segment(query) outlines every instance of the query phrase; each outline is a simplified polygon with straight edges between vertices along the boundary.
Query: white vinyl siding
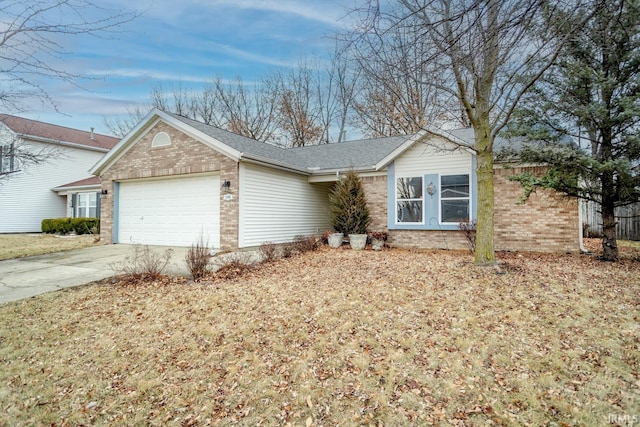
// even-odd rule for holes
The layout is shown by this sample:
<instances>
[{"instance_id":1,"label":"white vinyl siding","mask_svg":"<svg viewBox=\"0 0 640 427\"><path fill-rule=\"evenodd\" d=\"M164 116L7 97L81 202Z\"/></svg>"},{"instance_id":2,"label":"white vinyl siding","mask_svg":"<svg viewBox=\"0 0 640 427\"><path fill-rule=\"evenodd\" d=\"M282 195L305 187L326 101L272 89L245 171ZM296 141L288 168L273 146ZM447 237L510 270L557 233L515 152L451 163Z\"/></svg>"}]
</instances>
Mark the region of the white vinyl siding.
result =
<instances>
[{"instance_id":1,"label":"white vinyl siding","mask_svg":"<svg viewBox=\"0 0 640 427\"><path fill-rule=\"evenodd\" d=\"M30 165L4 179L0 189L0 233L41 232L41 219L66 217L68 212L66 196L60 196L50 189L89 177L88 170L105 154L101 152L64 146L55 146L56 156L39 165ZM21 148L31 147L36 152L49 149L52 145L28 141Z\"/></svg>"},{"instance_id":2,"label":"white vinyl siding","mask_svg":"<svg viewBox=\"0 0 640 427\"><path fill-rule=\"evenodd\" d=\"M457 230L459 221L471 218L474 214L475 201L474 197L475 177L473 169L475 163L471 153L452 144L438 137L433 136L429 144L417 143L395 160L390 172L394 182L388 184L388 193L394 198L388 202L388 228L393 229L436 230ZM403 195L402 184L412 183L416 190L412 190L410 199ZM419 190L417 186L418 181L422 183Z\"/></svg>"},{"instance_id":3,"label":"white vinyl siding","mask_svg":"<svg viewBox=\"0 0 640 427\"><path fill-rule=\"evenodd\" d=\"M219 176L201 176L176 177L165 179L124 181L119 184L118 195L118 243L127 243L174 246L190 246L199 241L200 236L214 248L220 248L220 183Z\"/></svg>"},{"instance_id":4,"label":"white vinyl siding","mask_svg":"<svg viewBox=\"0 0 640 427\"><path fill-rule=\"evenodd\" d=\"M436 148L424 143L417 143L394 161L396 177L404 177L421 176L431 174L462 174L470 172L472 165L472 154L462 149L452 150L455 146L449 142L447 146L450 150ZM444 145L445 141L437 137L433 137L435 143Z\"/></svg>"},{"instance_id":5,"label":"white vinyl siding","mask_svg":"<svg viewBox=\"0 0 640 427\"><path fill-rule=\"evenodd\" d=\"M290 241L297 235L308 235L319 234L330 228L328 194L332 183L309 183L306 176L248 164L240 164L240 176L241 186L239 247L258 246L267 241L278 243Z\"/></svg>"}]
</instances>

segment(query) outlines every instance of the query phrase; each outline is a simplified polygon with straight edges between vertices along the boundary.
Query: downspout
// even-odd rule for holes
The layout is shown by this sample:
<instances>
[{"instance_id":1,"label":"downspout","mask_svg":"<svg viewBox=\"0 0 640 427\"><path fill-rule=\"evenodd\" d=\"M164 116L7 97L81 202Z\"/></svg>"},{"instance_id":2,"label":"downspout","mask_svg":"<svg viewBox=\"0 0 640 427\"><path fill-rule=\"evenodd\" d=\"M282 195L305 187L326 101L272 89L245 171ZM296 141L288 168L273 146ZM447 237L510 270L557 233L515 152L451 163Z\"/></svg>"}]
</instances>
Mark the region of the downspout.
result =
<instances>
[{"instance_id":1,"label":"downspout","mask_svg":"<svg viewBox=\"0 0 640 427\"><path fill-rule=\"evenodd\" d=\"M583 221L582 206L583 200L580 198L578 198L578 214L579 236L579 248L581 252L581 254L591 255L591 253L584 247L583 242Z\"/></svg>"}]
</instances>

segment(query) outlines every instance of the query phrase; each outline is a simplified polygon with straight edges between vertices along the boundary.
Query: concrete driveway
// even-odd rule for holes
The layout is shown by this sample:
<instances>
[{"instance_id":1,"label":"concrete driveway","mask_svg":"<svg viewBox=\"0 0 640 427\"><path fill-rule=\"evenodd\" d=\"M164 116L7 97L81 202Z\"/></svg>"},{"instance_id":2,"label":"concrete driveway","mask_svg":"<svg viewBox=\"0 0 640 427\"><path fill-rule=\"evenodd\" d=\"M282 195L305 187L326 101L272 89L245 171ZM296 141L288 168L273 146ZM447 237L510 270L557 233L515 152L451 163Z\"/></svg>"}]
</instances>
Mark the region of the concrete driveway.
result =
<instances>
[{"instance_id":1,"label":"concrete driveway","mask_svg":"<svg viewBox=\"0 0 640 427\"><path fill-rule=\"evenodd\" d=\"M22 299L49 292L80 285L112 276L120 273L113 270L113 265L123 261L125 257L134 253L134 247L130 245L118 244L116 245L107 245L9 260L0 261L0 304ZM175 275L189 275L184 259L188 248L184 247L173 247L174 252L170 264L165 273ZM153 252L163 253L166 247L150 247Z\"/></svg>"}]
</instances>

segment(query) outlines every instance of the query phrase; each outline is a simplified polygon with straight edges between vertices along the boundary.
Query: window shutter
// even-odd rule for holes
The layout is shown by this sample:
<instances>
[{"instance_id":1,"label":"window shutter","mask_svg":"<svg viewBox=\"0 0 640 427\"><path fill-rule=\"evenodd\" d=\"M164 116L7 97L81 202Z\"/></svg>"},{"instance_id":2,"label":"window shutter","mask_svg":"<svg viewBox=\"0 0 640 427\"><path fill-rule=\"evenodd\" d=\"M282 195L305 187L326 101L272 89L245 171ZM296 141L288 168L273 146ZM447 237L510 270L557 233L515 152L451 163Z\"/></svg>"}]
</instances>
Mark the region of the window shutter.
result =
<instances>
[{"instance_id":1,"label":"window shutter","mask_svg":"<svg viewBox=\"0 0 640 427\"><path fill-rule=\"evenodd\" d=\"M72 193L72 200L71 204L72 210L72 216L74 219L77 215L76 211L77 199L77 193Z\"/></svg>"},{"instance_id":2,"label":"window shutter","mask_svg":"<svg viewBox=\"0 0 640 427\"><path fill-rule=\"evenodd\" d=\"M101 194L102 193L98 192L96 194L96 218L100 218L100 217L101 211L100 213L101 207Z\"/></svg>"}]
</instances>

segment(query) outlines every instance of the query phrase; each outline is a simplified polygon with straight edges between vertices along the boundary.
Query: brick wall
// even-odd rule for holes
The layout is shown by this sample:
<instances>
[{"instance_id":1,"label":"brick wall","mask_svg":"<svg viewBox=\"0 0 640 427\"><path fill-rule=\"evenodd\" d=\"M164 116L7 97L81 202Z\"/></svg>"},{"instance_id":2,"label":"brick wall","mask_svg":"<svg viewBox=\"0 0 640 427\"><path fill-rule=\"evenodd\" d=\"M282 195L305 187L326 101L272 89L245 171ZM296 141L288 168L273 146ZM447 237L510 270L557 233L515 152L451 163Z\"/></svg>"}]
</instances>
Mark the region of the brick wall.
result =
<instances>
[{"instance_id":1,"label":"brick wall","mask_svg":"<svg viewBox=\"0 0 640 427\"><path fill-rule=\"evenodd\" d=\"M522 168L509 169L495 168L495 250L552 252L561 253L570 252L574 253L579 251L578 225L578 205L576 199L568 198L548 190L539 191L531 197L527 203L522 205L518 204L522 191L518 183L510 181L508 177L522 172ZM365 189L372 219L370 230L382 230L389 231L388 244L394 247L448 249L468 249L469 245L463 234L458 231L420 230L387 230L387 177L363 177L362 181ZM543 174L544 168L526 168L529 173Z\"/></svg>"},{"instance_id":2,"label":"brick wall","mask_svg":"<svg viewBox=\"0 0 640 427\"><path fill-rule=\"evenodd\" d=\"M160 121L152 128L115 163L102 173L102 189L108 190L108 195L101 200L101 240L109 243L113 242L114 181L133 179L184 175L220 171L220 181L227 179L232 183L230 194L234 196L232 201L224 201L220 194L221 242L221 249L226 250L237 249L238 235L238 190L239 176L238 163ZM171 138L171 145L162 147L151 147L152 138L160 131L168 133Z\"/></svg>"},{"instance_id":3,"label":"brick wall","mask_svg":"<svg viewBox=\"0 0 640 427\"><path fill-rule=\"evenodd\" d=\"M525 204L518 203L523 193L520 184L509 180L510 176L518 175L523 172L523 168L506 168L496 167L494 179L496 189L495 196L495 250L514 250L564 253L568 252L575 253L579 251L578 201L574 198L569 198L550 190L539 190L529 198ZM527 172L540 176L544 173L544 167L527 167Z\"/></svg>"},{"instance_id":4,"label":"brick wall","mask_svg":"<svg viewBox=\"0 0 640 427\"><path fill-rule=\"evenodd\" d=\"M368 177L362 177L361 180L367 201L368 206L371 219L369 230L374 231L387 231L387 200L386 196L387 192L387 176L370 176Z\"/></svg>"}]
</instances>

